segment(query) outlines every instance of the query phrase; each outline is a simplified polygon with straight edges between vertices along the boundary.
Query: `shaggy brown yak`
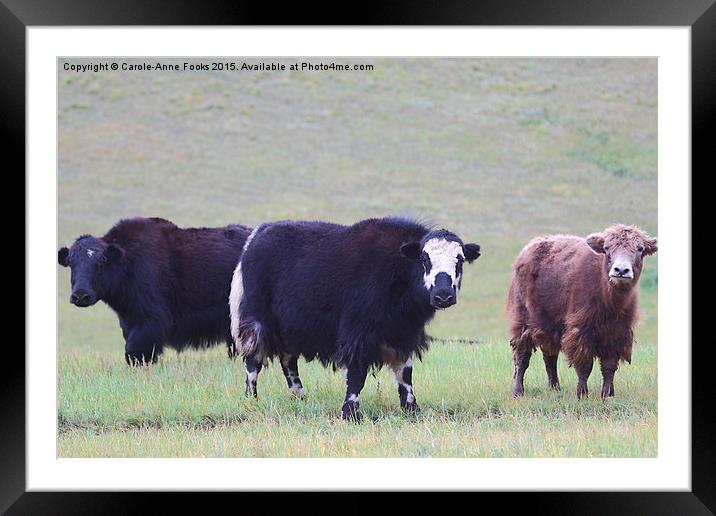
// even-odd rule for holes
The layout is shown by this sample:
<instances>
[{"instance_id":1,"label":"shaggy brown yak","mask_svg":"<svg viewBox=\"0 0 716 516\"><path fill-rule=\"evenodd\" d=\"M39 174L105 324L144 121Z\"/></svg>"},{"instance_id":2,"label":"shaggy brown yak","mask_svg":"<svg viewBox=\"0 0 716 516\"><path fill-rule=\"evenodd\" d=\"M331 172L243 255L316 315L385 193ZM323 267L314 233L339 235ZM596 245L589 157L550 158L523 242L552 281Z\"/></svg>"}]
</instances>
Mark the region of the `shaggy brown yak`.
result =
<instances>
[{"instance_id":1,"label":"shaggy brown yak","mask_svg":"<svg viewBox=\"0 0 716 516\"><path fill-rule=\"evenodd\" d=\"M633 338L633 330L638 308L638 284L644 257L657 252L657 241L635 226L617 224L584 239L576 236L557 235L534 238L521 252L515 261L507 303L507 313L514 366L513 396L524 395L524 377L532 352L540 347L551 388L559 389L556 359L562 349L578 375L577 395L579 399L588 397L587 383L595 357L599 357L603 377L602 398L614 395L613 378L620 359L630 363Z\"/></svg>"}]
</instances>

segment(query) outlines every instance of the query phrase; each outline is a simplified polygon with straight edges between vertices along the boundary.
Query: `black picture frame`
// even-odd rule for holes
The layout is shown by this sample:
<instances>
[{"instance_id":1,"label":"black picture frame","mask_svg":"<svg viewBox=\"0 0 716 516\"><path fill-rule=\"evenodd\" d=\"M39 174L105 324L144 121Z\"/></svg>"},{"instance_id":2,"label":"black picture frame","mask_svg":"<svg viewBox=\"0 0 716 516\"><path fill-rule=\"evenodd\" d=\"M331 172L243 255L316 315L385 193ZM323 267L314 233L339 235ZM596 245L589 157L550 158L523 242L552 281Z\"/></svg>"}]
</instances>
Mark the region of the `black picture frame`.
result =
<instances>
[{"instance_id":1,"label":"black picture frame","mask_svg":"<svg viewBox=\"0 0 716 516\"><path fill-rule=\"evenodd\" d=\"M407 2L364 2L347 7L281 3L280 7L260 2L219 2L172 0L139 1L41 0L0 0L0 125L3 131L2 147L5 160L25 169L25 85L26 28L34 26L188 25L397 25L650 26L687 26L691 28L692 118L692 170L716 171L710 135L714 133L716 101L716 0L569 0L535 1L507 0ZM486 502L505 503L496 497L509 496L509 508L557 514L598 514L618 512L640 514L712 514L716 509L716 456L714 446L713 390L709 383L710 351L714 344L692 347L692 492L597 492L480 494L482 508ZM110 493L26 492L25 391L25 350L20 346L4 346L2 384L4 388L0 410L0 510L13 514L60 514L167 511L176 503L186 510L198 501L206 510L212 502L225 504L227 495L204 493L189 501L188 494ZM355 511L369 508L363 494L342 494L341 505ZM266 507L264 497L241 493L240 508ZM421 495L415 494L397 501L403 513L424 503ZM294 494L295 505L302 506L303 495Z\"/></svg>"}]
</instances>

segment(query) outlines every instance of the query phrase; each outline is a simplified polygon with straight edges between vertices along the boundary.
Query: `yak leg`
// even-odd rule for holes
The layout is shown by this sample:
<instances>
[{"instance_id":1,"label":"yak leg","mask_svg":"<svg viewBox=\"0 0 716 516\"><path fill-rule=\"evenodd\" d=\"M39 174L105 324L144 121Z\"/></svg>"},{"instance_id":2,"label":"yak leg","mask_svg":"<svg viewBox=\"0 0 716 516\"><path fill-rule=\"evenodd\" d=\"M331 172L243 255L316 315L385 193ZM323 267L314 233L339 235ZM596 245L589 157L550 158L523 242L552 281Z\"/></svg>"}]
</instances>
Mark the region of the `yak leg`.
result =
<instances>
[{"instance_id":1,"label":"yak leg","mask_svg":"<svg viewBox=\"0 0 716 516\"><path fill-rule=\"evenodd\" d=\"M532 353L532 349L531 345L525 346L524 345L519 347L513 346L513 358L514 370L513 377L514 381L513 388L513 397L521 397L524 393L524 374L529 365Z\"/></svg>"},{"instance_id":2,"label":"yak leg","mask_svg":"<svg viewBox=\"0 0 716 516\"><path fill-rule=\"evenodd\" d=\"M578 377L578 382L576 391L578 399L586 399L588 396L588 390L587 383L593 367L593 359L590 357L589 359L574 365L574 367Z\"/></svg>"},{"instance_id":3,"label":"yak leg","mask_svg":"<svg viewBox=\"0 0 716 516\"><path fill-rule=\"evenodd\" d=\"M233 340L233 338L229 338L226 340L227 348L227 354L229 359L233 359L239 356L239 352Z\"/></svg>"},{"instance_id":4,"label":"yak leg","mask_svg":"<svg viewBox=\"0 0 716 516\"><path fill-rule=\"evenodd\" d=\"M147 365L151 363L156 363L158 357L162 350L162 340L158 333L157 329L149 325L139 325L122 331L126 338L125 349L125 359L128 365L133 366L138 366Z\"/></svg>"},{"instance_id":5,"label":"yak leg","mask_svg":"<svg viewBox=\"0 0 716 516\"><path fill-rule=\"evenodd\" d=\"M419 409L413 392L412 383L412 357L408 357L406 361L401 363L395 363L391 364L391 368L394 374L398 386L398 390L401 407L406 413L416 413Z\"/></svg>"},{"instance_id":6,"label":"yak leg","mask_svg":"<svg viewBox=\"0 0 716 516\"><path fill-rule=\"evenodd\" d=\"M614 375L618 367L618 357L609 357L607 358L600 358L600 364L603 380L602 390L601 395L602 399L614 396L614 390L613 383Z\"/></svg>"},{"instance_id":7,"label":"yak leg","mask_svg":"<svg viewBox=\"0 0 716 516\"><path fill-rule=\"evenodd\" d=\"M551 354L543 348L542 351L543 358L550 386L553 390L560 391L560 386L557 370L558 354Z\"/></svg>"},{"instance_id":8,"label":"yak leg","mask_svg":"<svg viewBox=\"0 0 716 516\"><path fill-rule=\"evenodd\" d=\"M246 397L252 396L257 399L257 379L262 367L262 363L251 357L247 357L245 360L246 372L246 388L245 393Z\"/></svg>"},{"instance_id":9,"label":"yak leg","mask_svg":"<svg viewBox=\"0 0 716 516\"><path fill-rule=\"evenodd\" d=\"M298 357L287 353L282 353L280 360L283 373L286 379L289 390L298 397L302 396L304 392L301 380L300 381L297 362Z\"/></svg>"},{"instance_id":10,"label":"yak leg","mask_svg":"<svg viewBox=\"0 0 716 516\"><path fill-rule=\"evenodd\" d=\"M362 417L359 410L359 395L364 385L367 374L367 367L359 367L355 365L351 365L346 370L346 396L342 408L341 419L359 422Z\"/></svg>"},{"instance_id":11,"label":"yak leg","mask_svg":"<svg viewBox=\"0 0 716 516\"><path fill-rule=\"evenodd\" d=\"M578 399L586 399L588 396L588 388L587 383L593 368L594 360L595 338L588 332L583 331L576 327L565 329L561 346L566 355L569 362L574 368L578 378L576 393Z\"/></svg>"}]
</instances>

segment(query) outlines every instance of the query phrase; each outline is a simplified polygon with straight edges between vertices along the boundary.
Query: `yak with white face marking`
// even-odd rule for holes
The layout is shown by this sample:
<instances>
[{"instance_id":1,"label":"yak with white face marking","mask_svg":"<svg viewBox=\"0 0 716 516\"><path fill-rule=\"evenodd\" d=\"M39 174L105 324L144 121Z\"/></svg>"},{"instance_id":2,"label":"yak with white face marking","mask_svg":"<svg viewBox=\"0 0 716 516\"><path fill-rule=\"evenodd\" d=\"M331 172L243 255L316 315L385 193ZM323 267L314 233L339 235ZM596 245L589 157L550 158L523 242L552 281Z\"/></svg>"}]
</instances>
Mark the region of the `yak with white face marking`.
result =
<instances>
[{"instance_id":1,"label":"yak with white face marking","mask_svg":"<svg viewBox=\"0 0 716 516\"><path fill-rule=\"evenodd\" d=\"M412 388L412 362L428 345L424 327L437 311L457 303L464 261L470 263L480 256L478 244L464 244L458 236L446 230L432 230L420 223L400 218L367 219L350 226L319 222L285 221L265 224L257 228L248 239L240 262L235 269L229 299L232 333L237 349L244 356L247 371L246 394L255 396L258 374L269 359L279 358L289 389L296 394L302 394L303 387L298 374L297 360L300 355L307 360L315 359L345 370L347 387L342 412L343 419L360 420L359 395L370 368L388 365L396 376L401 407L412 413L418 408Z\"/></svg>"}]
</instances>

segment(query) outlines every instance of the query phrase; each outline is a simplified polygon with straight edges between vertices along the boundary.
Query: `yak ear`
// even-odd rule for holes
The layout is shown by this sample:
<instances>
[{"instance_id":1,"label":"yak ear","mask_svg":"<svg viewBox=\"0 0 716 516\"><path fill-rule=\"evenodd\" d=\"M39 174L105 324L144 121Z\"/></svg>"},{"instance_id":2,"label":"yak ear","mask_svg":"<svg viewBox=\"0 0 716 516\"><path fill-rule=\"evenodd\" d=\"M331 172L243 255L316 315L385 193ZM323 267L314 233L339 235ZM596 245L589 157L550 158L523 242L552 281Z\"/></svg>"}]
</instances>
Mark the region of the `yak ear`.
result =
<instances>
[{"instance_id":1,"label":"yak ear","mask_svg":"<svg viewBox=\"0 0 716 516\"><path fill-rule=\"evenodd\" d=\"M470 243L464 245L465 258L468 263L471 263L478 258L481 254L480 249L480 245L475 243Z\"/></svg>"},{"instance_id":2,"label":"yak ear","mask_svg":"<svg viewBox=\"0 0 716 516\"><path fill-rule=\"evenodd\" d=\"M400 250L402 255L407 258L411 260L417 260L420 258L421 250L421 246L419 242L410 242L402 245Z\"/></svg>"},{"instance_id":3,"label":"yak ear","mask_svg":"<svg viewBox=\"0 0 716 516\"><path fill-rule=\"evenodd\" d=\"M657 252L658 249L657 240L656 238L650 238L645 241L645 245L643 255L646 256L651 255Z\"/></svg>"},{"instance_id":4,"label":"yak ear","mask_svg":"<svg viewBox=\"0 0 716 516\"><path fill-rule=\"evenodd\" d=\"M122 257L124 253L121 247L114 244L109 244L105 252L106 259L108 264L118 262Z\"/></svg>"},{"instance_id":5,"label":"yak ear","mask_svg":"<svg viewBox=\"0 0 716 516\"><path fill-rule=\"evenodd\" d=\"M63 247L59 249L58 254L58 262L61 266L66 267L70 266L69 265L68 257L69 255L69 250L67 247Z\"/></svg>"},{"instance_id":6,"label":"yak ear","mask_svg":"<svg viewBox=\"0 0 716 516\"><path fill-rule=\"evenodd\" d=\"M597 253L604 253L604 236L600 233L596 233L589 235L586 239L587 244Z\"/></svg>"}]
</instances>

